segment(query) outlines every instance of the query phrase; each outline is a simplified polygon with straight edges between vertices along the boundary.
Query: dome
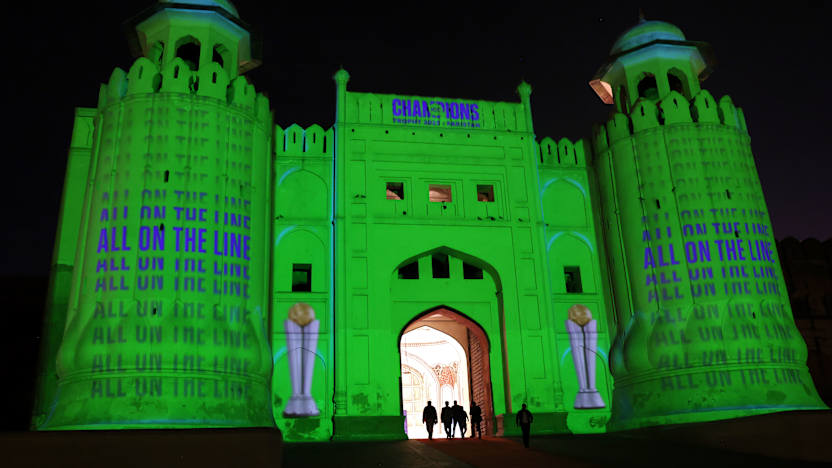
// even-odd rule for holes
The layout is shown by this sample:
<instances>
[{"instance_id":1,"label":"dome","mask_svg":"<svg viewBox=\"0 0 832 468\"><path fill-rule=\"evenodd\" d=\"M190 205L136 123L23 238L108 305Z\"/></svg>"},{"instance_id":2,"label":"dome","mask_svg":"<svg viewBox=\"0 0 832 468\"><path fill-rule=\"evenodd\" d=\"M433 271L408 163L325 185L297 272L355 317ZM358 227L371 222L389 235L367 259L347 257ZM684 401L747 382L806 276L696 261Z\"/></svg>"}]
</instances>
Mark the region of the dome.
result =
<instances>
[{"instance_id":1,"label":"dome","mask_svg":"<svg viewBox=\"0 0 832 468\"><path fill-rule=\"evenodd\" d=\"M635 26L623 33L616 41L610 51L610 55L615 55L632 49L655 40L662 40L685 41L686 39L684 35L680 29L674 25L663 21L646 21L642 20Z\"/></svg>"},{"instance_id":2,"label":"dome","mask_svg":"<svg viewBox=\"0 0 832 468\"><path fill-rule=\"evenodd\" d=\"M240 18L236 8L230 1L224 0L158 0L162 3L175 3L195 5L206 6L212 6L219 7L226 11L236 18Z\"/></svg>"}]
</instances>

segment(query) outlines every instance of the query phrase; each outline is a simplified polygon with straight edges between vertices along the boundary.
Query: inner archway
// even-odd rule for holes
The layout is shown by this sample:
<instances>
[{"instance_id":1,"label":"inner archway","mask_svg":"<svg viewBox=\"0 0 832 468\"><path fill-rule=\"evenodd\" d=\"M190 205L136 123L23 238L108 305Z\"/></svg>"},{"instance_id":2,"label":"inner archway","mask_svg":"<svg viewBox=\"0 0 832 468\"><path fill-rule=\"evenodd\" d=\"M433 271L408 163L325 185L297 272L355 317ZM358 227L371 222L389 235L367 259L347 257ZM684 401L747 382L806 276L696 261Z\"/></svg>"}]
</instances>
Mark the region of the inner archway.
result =
<instances>
[{"instance_id":1,"label":"inner archway","mask_svg":"<svg viewBox=\"0 0 832 468\"><path fill-rule=\"evenodd\" d=\"M452 405L455 400L463 407L470 417L471 402L475 401L481 408L483 420L480 426L484 435L493 433L492 429L493 410L489 358L489 341L483 329L477 324L460 313L444 307L440 307L425 312L411 322L403 329L400 339L402 404L407 436L412 439L424 439L428 437L426 428L422 421L422 412L428 400L432 402L439 416L446 400ZM434 437L445 437L441 422L434 429ZM467 436L471 435L471 425L469 421Z\"/></svg>"}]
</instances>

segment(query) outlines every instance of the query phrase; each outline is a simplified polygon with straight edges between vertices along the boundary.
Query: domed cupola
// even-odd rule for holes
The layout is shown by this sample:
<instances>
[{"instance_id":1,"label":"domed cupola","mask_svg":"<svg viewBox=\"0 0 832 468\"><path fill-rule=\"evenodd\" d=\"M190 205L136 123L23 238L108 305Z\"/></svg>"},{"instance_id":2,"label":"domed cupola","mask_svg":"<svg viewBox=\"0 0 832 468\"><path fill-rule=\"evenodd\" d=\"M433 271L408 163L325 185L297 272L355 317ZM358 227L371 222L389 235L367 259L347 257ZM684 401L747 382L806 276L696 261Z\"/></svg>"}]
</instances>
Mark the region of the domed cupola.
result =
<instances>
[{"instance_id":1,"label":"domed cupola","mask_svg":"<svg viewBox=\"0 0 832 468\"><path fill-rule=\"evenodd\" d=\"M606 61L599 69L589 84L605 104L616 104L616 111L627 113L640 98L657 102L674 90L689 99L699 90L699 82L707 77L715 62L710 45L704 42L688 41L682 31L671 23L653 20L647 21L642 17L637 24L623 33L615 42Z\"/></svg>"},{"instance_id":2,"label":"domed cupola","mask_svg":"<svg viewBox=\"0 0 832 468\"><path fill-rule=\"evenodd\" d=\"M258 66L261 62L252 56L250 27L242 21L236 8L231 2L223 0L158 0L160 1L129 21L128 26L132 25L136 34L129 38L134 55L147 57L161 68L176 58L181 58L193 71L211 63L219 63L230 79Z\"/></svg>"}]
</instances>

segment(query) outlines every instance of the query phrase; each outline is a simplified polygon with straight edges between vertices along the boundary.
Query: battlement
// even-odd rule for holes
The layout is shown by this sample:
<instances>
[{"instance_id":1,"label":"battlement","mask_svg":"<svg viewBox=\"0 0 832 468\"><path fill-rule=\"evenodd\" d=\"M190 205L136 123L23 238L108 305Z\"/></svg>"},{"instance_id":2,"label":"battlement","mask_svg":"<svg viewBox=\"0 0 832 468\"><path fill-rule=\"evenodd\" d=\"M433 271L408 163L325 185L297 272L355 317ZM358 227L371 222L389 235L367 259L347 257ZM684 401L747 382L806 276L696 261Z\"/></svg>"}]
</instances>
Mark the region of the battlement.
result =
<instances>
[{"instance_id":1,"label":"battlement","mask_svg":"<svg viewBox=\"0 0 832 468\"><path fill-rule=\"evenodd\" d=\"M119 68L115 68L107 84L101 86L98 106L101 108L132 96L156 93L160 94L173 93L216 99L224 102L229 106L250 114L260 120L267 120L270 115L269 103L266 97L255 91L254 86L248 83L245 77L239 76L230 81L227 73L219 63L212 62L195 71L182 59L177 57L160 69L157 64L145 57L139 57L127 72Z\"/></svg>"},{"instance_id":2,"label":"battlement","mask_svg":"<svg viewBox=\"0 0 832 468\"><path fill-rule=\"evenodd\" d=\"M275 124L274 131L274 152L276 156L315 157L326 157L333 158L335 145L334 132L332 128L325 130L317 124L313 124L305 130L297 124L292 124L284 130L279 126Z\"/></svg>"},{"instance_id":3,"label":"battlement","mask_svg":"<svg viewBox=\"0 0 832 468\"><path fill-rule=\"evenodd\" d=\"M742 110L735 106L728 95L723 96L718 103L707 90L701 89L690 102L681 94L672 90L658 105L647 99L639 99L629 114L614 113L605 125L596 125L593 130L593 141L597 151L603 151L611 144L636 133L661 126L696 123L700 124L723 125L747 133L746 121Z\"/></svg>"},{"instance_id":4,"label":"battlement","mask_svg":"<svg viewBox=\"0 0 832 468\"><path fill-rule=\"evenodd\" d=\"M582 139L574 143L565 137L556 142L556 141L549 137L545 137L536 146L541 167L548 168L561 168L578 167L583 168L587 166L591 152L586 141Z\"/></svg>"}]
</instances>

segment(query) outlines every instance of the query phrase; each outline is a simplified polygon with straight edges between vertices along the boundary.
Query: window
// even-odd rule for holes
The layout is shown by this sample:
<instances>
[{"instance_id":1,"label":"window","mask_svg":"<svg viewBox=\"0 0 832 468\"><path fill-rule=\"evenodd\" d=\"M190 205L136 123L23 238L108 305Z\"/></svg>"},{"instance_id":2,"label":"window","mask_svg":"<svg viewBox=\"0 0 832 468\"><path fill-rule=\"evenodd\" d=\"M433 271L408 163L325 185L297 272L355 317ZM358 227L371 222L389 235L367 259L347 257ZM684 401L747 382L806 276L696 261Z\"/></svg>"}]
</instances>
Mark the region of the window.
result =
<instances>
[{"instance_id":1,"label":"window","mask_svg":"<svg viewBox=\"0 0 832 468\"><path fill-rule=\"evenodd\" d=\"M403 183L399 182L386 182L386 200L404 200L404 194Z\"/></svg>"},{"instance_id":2,"label":"window","mask_svg":"<svg viewBox=\"0 0 832 468\"><path fill-rule=\"evenodd\" d=\"M680 78L674 74L668 73L668 82L670 89L684 95L684 90L682 82Z\"/></svg>"},{"instance_id":3,"label":"window","mask_svg":"<svg viewBox=\"0 0 832 468\"><path fill-rule=\"evenodd\" d=\"M292 292L311 292L311 264L293 264L292 277Z\"/></svg>"},{"instance_id":4,"label":"window","mask_svg":"<svg viewBox=\"0 0 832 468\"><path fill-rule=\"evenodd\" d=\"M449 185L430 184L429 189L429 198L430 202L452 202L451 186Z\"/></svg>"},{"instance_id":5,"label":"window","mask_svg":"<svg viewBox=\"0 0 832 468\"><path fill-rule=\"evenodd\" d=\"M184 60L191 70L195 70L198 68L200 56L200 43L192 36L187 36L176 42L176 56Z\"/></svg>"},{"instance_id":6,"label":"window","mask_svg":"<svg viewBox=\"0 0 832 468\"><path fill-rule=\"evenodd\" d=\"M477 184L477 200L481 202L494 202L494 192L493 185L485 185Z\"/></svg>"},{"instance_id":7,"label":"window","mask_svg":"<svg viewBox=\"0 0 832 468\"><path fill-rule=\"evenodd\" d=\"M688 99L690 99L690 91L686 74L677 68L672 68L667 72L668 83L671 90L678 92Z\"/></svg>"},{"instance_id":8,"label":"window","mask_svg":"<svg viewBox=\"0 0 832 468\"><path fill-rule=\"evenodd\" d=\"M212 61L219 64L221 68L225 68L225 64L230 56L229 49L225 46L221 44L218 44L213 47L212 56Z\"/></svg>"},{"instance_id":9,"label":"window","mask_svg":"<svg viewBox=\"0 0 832 468\"><path fill-rule=\"evenodd\" d=\"M463 279L483 279L483 273L482 269L470 264L463 262Z\"/></svg>"},{"instance_id":10,"label":"window","mask_svg":"<svg viewBox=\"0 0 832 468\"><path fill-rule=\"evenodd\" d=\"M432 268L433 278L449 278L449 260L448 255L444 254L432 254Z\"/></svg>"},{"instance_id":11,"label":"window","mask_svg":"<svg viewBox=\"0 0 832 468\"><path fill-rule=\"evenodd\" d=\"M655 77L651 74L646 74L641 80L638 85L638 93L640 97L652 100L656 100L659 98L658 93L658 89Z\"/></svg>"},{"instance_id":12,"label":"window","mask_svg":"<svg viewBox=\"0 0 832 468\"><path fill-rule=\"evenodd\" d=\"M582 288L580 271L580 267L576 266L564 266L564 276L566 292L569 293L582 293Z\"/></svg>"},{"instance_id":13,"label":"window","mask_svg":"<svg viewBox=\"0 0 832 468\"><path fill-rule=\"evenodd\" d=\"M403 266L399 268L398 273L398 279L419 279L419 274L418 263L419 262L415 261L411 263Z\"/></svg>"}]
</instances>

